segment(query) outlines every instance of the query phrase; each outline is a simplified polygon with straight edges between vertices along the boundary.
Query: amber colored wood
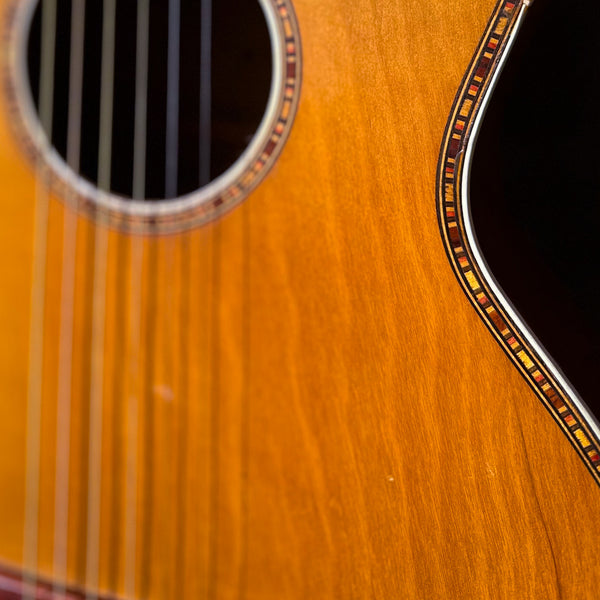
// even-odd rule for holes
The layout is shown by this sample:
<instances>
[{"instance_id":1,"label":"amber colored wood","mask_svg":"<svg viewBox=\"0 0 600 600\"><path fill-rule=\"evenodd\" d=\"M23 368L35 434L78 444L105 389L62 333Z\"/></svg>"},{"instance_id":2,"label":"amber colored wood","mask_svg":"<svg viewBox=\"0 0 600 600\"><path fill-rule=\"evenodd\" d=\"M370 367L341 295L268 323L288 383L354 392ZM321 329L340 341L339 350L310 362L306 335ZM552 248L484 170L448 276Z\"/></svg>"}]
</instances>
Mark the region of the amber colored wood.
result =
<instances>
[{"instance_id":1,"label":"amber colored wood","mask_svg":"<svg viewBox=\"0 0 600 600\"><path fill-rule=\"evenodd\" d=\"M479 320L454 277L440 240L435 207L435 174L441 138L455 93L496 0L328 0L295 0L304 54L302 99L290 139L273 171L243 206L211 226L183 235L143 240L140 372L132 379L127 363L136 340L130 339L131 241L114 231L109 236L101 517L100 589L122 593L125 585L126 447L132 433L129 397L140 389L136 574L137 596L147 598L291 599L387 598L595 598L600 587L598 488L574 450ZM0 483L0 563L17 568L22 564L23 538L27 356L32 255L34 174L12 136L3 106L0 111L0 177L3 187L0 227ZM69 582L85 587L88 405L93 226L81 217L78 242L70 473ZM63 204L51 200L46 311L39 559L40 573L52 577L55 420Z\"/></svg>"}]
</instances>

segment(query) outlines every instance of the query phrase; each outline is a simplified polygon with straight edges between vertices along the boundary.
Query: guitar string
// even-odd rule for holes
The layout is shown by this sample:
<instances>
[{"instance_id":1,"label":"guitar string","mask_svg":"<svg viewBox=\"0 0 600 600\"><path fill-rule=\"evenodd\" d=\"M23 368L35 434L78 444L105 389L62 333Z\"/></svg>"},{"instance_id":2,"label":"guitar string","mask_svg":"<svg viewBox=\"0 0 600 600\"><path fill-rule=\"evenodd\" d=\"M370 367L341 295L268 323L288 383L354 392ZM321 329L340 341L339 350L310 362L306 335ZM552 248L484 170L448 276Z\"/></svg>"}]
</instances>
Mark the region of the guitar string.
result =
<instances>
[{"instance_id":1,"label":"guitar string","mask_svg":"<svg viewBox=\"0 0 600 600\"><path fill-rule=\"evenodd\" d=\"M102 449L104 373L104 353L107 277L108 231L106 225L101 223L95 227L92 313L89 437L88 466L86 559L86 599L91 600L96 598L99 585L100 534L102 469ZM104 0L103 7L102 30L100 108L98 156L98 188L101 195L110 191L111 177L114 77L115 47L116 0Z\"/></svg>"},{"instance_id":2,"label":"guitar string","mask_svg":"<svg viewBox=\"0 0 600 600\"><path fill-rule=\"evenodd\" d=\"M76 249L77 231L77 216L70 206L75 199L72 191L69 200L63 207L63 241L60 313L56 446L55 500L54 527L53 569L54 593L60 597L64 596L66 589L68 550L70 439L72 399L72 375ZM85 21L85 0L71 0L71 25L67 135L67 163L75 173L79 173L80 159L83 76L83 56Z\"/></svg>"},{"instance_id":3,"label":"guitar string","mask_svg":"<svg viewBox=\"0 0 600 600\"><path fill-rule=\"evenodd\" d=\"M211 118L212 104L211 100L212 94L212 0L201 0L201 26L200 75L200 92L199 115L200 119L199 134L200 141L199 146L199 183L200 187L207 185L210 181L211 155Z\"/></svg>"},{"instance_id":4,"label":"guitar string","mask_svg":"<svg viewBox=\"0 0 600 600\"><path fill-rule=\"evenodd\" d=\"M212 29L213 11L212 0L201 0L200 29L200 86L199 109L199 182L200 188L210 182L212 121ZM205 584L208 598L214 597L216 590L213 574L216 570L216 527L214 527L216 518L216 504L215 499L216 481L215 468L217 459L213 456L210 461L207 543L208 559L205 572L207 580ZM214 326L209 327L208 347L209 357L209 372L216 376L218 361L215 354L217 333L215 324L218 317L216 297L217 270L219 263L217 252L218 243L216 233L218 223L209 228L212 249L212 301L208 304ZM209 384L208 400L210 404L210 417L209 432L211 432L211 453L215 439L218 439L218 422L216 406L218 402L218 385L212 380Z\"/></svg>"},{"instance_id":5,"label":"guitar string","mask_svg":"<svg viewBox=\"0 0 600 600\"><path fill-rule=\"evenodd\" d=\"M125 538L124 590L126 598L134 598L136 590L137 529L138 463L138 439L140 387L140 375L139 371L141 336L141 294L144 257L143 239L133 234L130 238L131 259L129 324L129 382L127 431ZM149 33L149 0L139 0L137 8L134 131L132 196L135 202L145 199L146 155Z\"/></svg>"},{"instance_id":6,"label":"guitar string","mask_svg":"<svg viewBox=\"0 0 600 600\"><path fill-rule=\"evenodd\" d=\"M181 495L175 520L175 531L176 549L174 553L175 579L173 590L176 597L181 597L185 594L187 577L185 548L186 548L187 531L185 527L185 510L187 505L185 491L185 476L187 464L188 434L187 430L188 422L187 416L189 389L189 372L187 368L189 357L189 332L186 327L189 318L190 302L189 291L181 283L190 281L191 274L190 251L190 235L184 235L181 241L179 261L180 288L179 361L179 394L182 401L174 430L176 434L177 480L177 488ZM211 64L211 35L212 7L211 0L201 0L200 13L200 79L199 112L199 187L209 183L210 160Z\"/></svg>"},{"instance_id":7,"label":"guitar string","mask_svg":"<svg viewBox=\"0 0 600 600\"><path fill-rule=\"evenodd\" d=\"M179 121L180 99L179 95L180 77L180 62L181 0L169 0L167 82L167 107L165 161L165 199L175 198L178 194L179 142ZM171 329L172 320L168 318L162 322L168 346L167 354L164 360L164 380L175 396L171 399L169 415L169 435L165 436L167 444L162 457L163 465L172 476L170 483L174 492L169 498L169 511L177 513L177 504L180 492L178 475L177 460L181 458L178 454L179 449L177 431L177 411L185 400L180 389L175 386L173 358L177 350L175 333L177 328ZM174 314L175 302L180 298L173 293L177 283L177 272L175 267L176 241L182 240L180 235L178 238L168 237L164 242L163 247L165 255L165 272L168 277L172 277L172 281L164 287L165 295L165 309L168 313ZM172 556L176 556L175 546L183 541L175 539L178 517L171 524L163 529L165 546ZM166 582L176 580L179 565L169 561L165 575ZM181 305L176 313L181 321ZM170 593L175 589L171 586Z\"/></svg>"},{"instance_id":8,"label":"guitar string","mask_svg":"<svg viewBox=\"0 0 600 600\"><path fill-rule=\"evenodd\" d=\"M242 294L243 302L241 342L242 340L242 380L240 442L241 454L240 517L240 550L239 573L239 600L245 600L247 596L248 570L248 488L250 445L250 428L249 424L250 406L251 349L251 319L250 310L251 286L250 249L251 241L250 212L248 205L242 206L243 248L242 252L243 268Z\"/></svg>"},{"instance_id":9,"label":"guitar string","mask_svg":"<svg viewBox=\"0 0 600 600\"><path fill-rule=\"evenodd\" d=\"M27 395L25 509L23 551L23 560L25 567L23 596L25 600L33 600L36 595L38 560L39 508L41 447L42 395L45 296L46 288L46 256L49 221L49 195L47 177L42 161L42 156L51 142L54 88L54 71L56 40L56 20L57 0L41 0L42 25L38 101L41 126L38 130L38 147L42 149L36 163L33 254L30 319Z\"/></svg>"},{"instance_id":10,"label":"guitar string","mask_svg":"<svg viewBox=\"0 0 600 600\"><path fill-rule=\"evenodd\" d=\"M199 186L207 185L210 181L211 149L212 75L212 0L201 0L200 29L201 33L200 64L199 133ZM206 588L208 598L213 594L212 575L212 554L215 550L213 542L212 520L211 516L215 504L212 500L212 489L214 486L213 459L210 463L209 496L208 510L209 520L207 532L208 558L206 569ZM212 431L214 422L213 407L215 403L214 392L211 384L209 384L210 422L208 431ZM207 346L210 357L215 353L211 337L209 337ZM210 302L209 307L210 312L215 308L215 302ZM213 274L215 271L215 256L213 247ZM216 318L216 314L212 314L213 322ZM209 365L211 365L214 359L210 358ZM208 229L212 234L213 226ZM213 328L209 327L210 336Z\"/></svg>"},{"instance_id":11,"label":"guitar string","mask_svg":"<svg viewBox=\"0 0 600 600\"><path fill-rule=\"evenodd\" d=\"M187 368L190 359L189 334L184 324L189 320L190 300L189 291L182 284L180 313L182 321L180 325L180 363L183 367L180 372L180 392L183 402L181 413L178 439L179 481L183 496L180 506L183 510L176 526L177 551L175 555L179 572L178 583L175 589L176 595L182 597L185 592L187 577L185 545L187 531L185 527L185 516L183 512L187 506L184 486L187 463L188 437L188 424L185 416L188 409L189 383L189 372ZM212 24L212 0L201 0L200 11L200 78L199 101L199 188L208 184L210 179L210 156L211 78ZM182 241L180 260L180 282L190 281L191 275L190 236L186 236Z\"/></svg>"},{"instance_id":12,"label":"guitar string","mask_svg":"<svg viewBox=\"0 0 600 600\"><path fill-rule=\"evenodd\" d=\"M186 549L188 537L188 528L186 528L186 473L188 466L188 426L191 419L189 412L189 371L188 367L190 358L189 344L190 292L192 272L190 266L190 234L184 234L181 243L179 262L179 294L178 362L179 366L178 377L178 392L180 400L176 416L175 441L177 445L176 452L176 477L177 485L180 495L174 521L175 540L174 565L175 576L173 590L173 597L181 598L185 597L187 580Z\"/></svg>"},{"instance_id":13,"label":"guitar string","mask_svg":"<svg viewBox=\"0 0 600 600\"><path fill-rule=\"evenodd\" d=\"M165 199L177 197L178 173L179 102L180 22L180 15L181 9L180 0L169 0L168 11L168 45L167 68L167 100L166 123L165 190Z\"/></svg>"},{"instance_id":14,"label":"guitar string","mask_svg":"<svg viewBox=\"0 0 600 600\"><path fill-rule=\"evenodd\" d=\"M210 226L212 259L210 316L211 322L209 337L209 381L210 425L209 423L211 453L210 458L208 523L207 540L208 544L207 585L207 597L211 600L217 598L218 557L219 505L220 485L219 452L220 434L220 382L221 360L219 342L221 329L220 318L220 303L222 232L219 222Z\"/></svg>"},{"instance_id":15,"label":"guitar string","mask_svg":"<svg viewBox=\"0 0 600 600\"><path fill-rule=\"evenodd\" d=\"M210 413L210 443L211 453L209 471L209 505L207 538L208 548L207 581L207 597L212 600L217 595L219 507L220 479L219 475L220 377L220 357L219 352L220 324L219 320L221 264L221 228L219 221L211 226L212 284L212 294L210 312L212 323L210 328L209 349L210 354L209 371L211 375L209 391ZM212 0L202 0L201 8L202 12L201 73L201 91L200 124L201 138L200 159L201 185L209 183L211 166L212 106Z\"/></svg>"}]
</instances>

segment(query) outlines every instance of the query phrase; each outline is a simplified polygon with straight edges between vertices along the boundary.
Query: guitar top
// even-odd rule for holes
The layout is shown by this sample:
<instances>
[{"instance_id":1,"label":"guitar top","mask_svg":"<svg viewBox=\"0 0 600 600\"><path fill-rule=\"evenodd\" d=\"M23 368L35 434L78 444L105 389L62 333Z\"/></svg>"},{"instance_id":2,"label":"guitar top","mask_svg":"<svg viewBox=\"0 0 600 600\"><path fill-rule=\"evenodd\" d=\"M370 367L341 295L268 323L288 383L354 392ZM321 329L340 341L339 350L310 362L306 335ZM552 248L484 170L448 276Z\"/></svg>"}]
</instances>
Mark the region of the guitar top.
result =
<instances>
[{"instance_id":1,"label":"guitar top","mask_svg":"<svg viewBox=\"0 0 600 600\"><path fill-rule=\"evenodd\" d=\"M507 296L486 260L473 228L470 177L476 139L494 139L482 121L529 11L529 0L236 0L228 3L211 0L1 0L0 197L0 464L0 599L132 599L545 598L596 598L598 588L600 432L585 400Z\"/></svg>"}]
</instances>

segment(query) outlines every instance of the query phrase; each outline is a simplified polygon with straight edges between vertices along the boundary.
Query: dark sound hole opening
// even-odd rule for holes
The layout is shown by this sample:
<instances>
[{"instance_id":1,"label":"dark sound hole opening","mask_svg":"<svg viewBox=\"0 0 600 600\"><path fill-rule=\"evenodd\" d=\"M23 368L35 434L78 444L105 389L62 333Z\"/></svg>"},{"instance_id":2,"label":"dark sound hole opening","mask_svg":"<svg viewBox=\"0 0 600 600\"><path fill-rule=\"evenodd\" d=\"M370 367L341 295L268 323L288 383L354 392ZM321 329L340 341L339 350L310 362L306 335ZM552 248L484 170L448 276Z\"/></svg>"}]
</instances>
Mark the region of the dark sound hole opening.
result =
<instances>
[{"instance_id":1,"label":"dark sound hole opening","mask_svg":"<svg viewBox=\"0 0 600 600\"><path fill-rule=\"evenodd\" d=\"M272 62L271 41L263 10L257 0L233 0L212 3L211 38L211 93L210 182L234 164L250 143L265 113L271 88ZM208 183L200 177L200 149L201 13L201 0L180 0L178 148L176 198L196 191ZM117 0L111 177L109 192L130 200L132 196L135 93L137 2ZM168 1L150 0L149 63L145 193L146 200L161 200L166 198L165 184L167 96ZM97 186L100 97L102 24L103 1L86 2L81 137L80 175ZM52 144L66 162L70 50L71 0L58 0L57 19ZM37 111L40 73L41 10L39 1L34 12L27 42L27 61L29 86Z\"/></svg>"}]
</instances>

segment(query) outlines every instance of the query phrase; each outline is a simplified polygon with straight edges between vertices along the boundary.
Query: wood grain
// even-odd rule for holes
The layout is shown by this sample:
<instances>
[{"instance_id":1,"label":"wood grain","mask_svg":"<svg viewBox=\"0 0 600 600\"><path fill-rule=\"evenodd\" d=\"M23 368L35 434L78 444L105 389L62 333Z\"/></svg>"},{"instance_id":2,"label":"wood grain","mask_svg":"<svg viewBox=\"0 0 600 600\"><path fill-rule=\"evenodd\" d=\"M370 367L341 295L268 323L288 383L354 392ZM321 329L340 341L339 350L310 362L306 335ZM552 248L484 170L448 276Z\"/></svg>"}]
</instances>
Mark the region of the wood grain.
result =
<instances>
[{"instance_id":1,"label":"wood grain","mask_svg":"<svg viewBox=\"0 0 600 600\"><path fill-rule=\"evenodd\" d=\"M597 550L600 545L599 490L572 447L479 320L456 281L444 252L436 221L435 176L440 143L453 98L495 4L494 0L352 0L295 0L305 57L302 96L294 128L278 164L244 205L216 223L185 235L143 239L140 369L134 378L127 371L128 357L137 341L129 338L131 281L129 240L113 231L109 237L100 571L101 590L123 592L125 584L126 448L133 431L128 409L131 390L141 389L138 429L136 590L141 598L595 598L600 584ZM0 227L0 279L5 283L0 302L0 559L10 567L22 564L28 323L32 256L34 173L14 142L4 109L0 118L0 178L4 186ZM94 227L81 217L78 238L69 541L69 582L85 587L87 452L91 272ZM52 577L56 379L63 204L51 200L46 310L39 561L40 573Z\"/></svg>"}]
</instances>

